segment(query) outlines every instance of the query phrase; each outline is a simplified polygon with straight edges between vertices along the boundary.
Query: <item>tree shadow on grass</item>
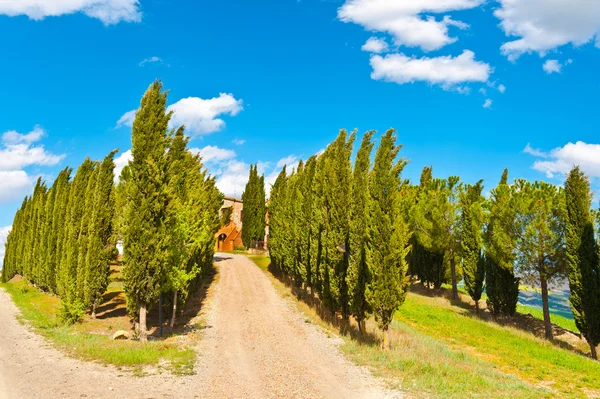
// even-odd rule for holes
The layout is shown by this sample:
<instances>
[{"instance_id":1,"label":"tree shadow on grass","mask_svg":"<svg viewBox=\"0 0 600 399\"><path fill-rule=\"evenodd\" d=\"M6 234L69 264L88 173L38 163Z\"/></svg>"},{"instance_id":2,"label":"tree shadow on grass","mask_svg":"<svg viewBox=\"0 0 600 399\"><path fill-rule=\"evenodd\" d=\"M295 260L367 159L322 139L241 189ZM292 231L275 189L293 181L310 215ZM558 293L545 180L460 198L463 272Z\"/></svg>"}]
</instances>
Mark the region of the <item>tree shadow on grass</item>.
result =
<instances>
[{"instance_id":1,"label":"tree shadow on grass","mask_svg":"<svg viewBox=\"0 0 600 399\"><path fill-rule=\"evenodd\" d=\"M477 312L470 298L466 295L459 293L459 300L452 299L452 291L445 288L435 289L430 289L419 283L415 283L411 285L410 291L416 294L432 298L438 297L447 299L451 305L458 307L466 311L463 315L471 318L495 323L502 326L513 328L530 333L539 338L545 339L545 330L544 321L534 317L530 314L517 313L513 316L493 315L487 308L485 301L481 300L479 304L480 308ZM569 350L588 357L588 353L576 345L581 341L580 335L574 332L553 324L552 327L555 339L551 343L558 347Z\"/></svg>"}]
</instances>

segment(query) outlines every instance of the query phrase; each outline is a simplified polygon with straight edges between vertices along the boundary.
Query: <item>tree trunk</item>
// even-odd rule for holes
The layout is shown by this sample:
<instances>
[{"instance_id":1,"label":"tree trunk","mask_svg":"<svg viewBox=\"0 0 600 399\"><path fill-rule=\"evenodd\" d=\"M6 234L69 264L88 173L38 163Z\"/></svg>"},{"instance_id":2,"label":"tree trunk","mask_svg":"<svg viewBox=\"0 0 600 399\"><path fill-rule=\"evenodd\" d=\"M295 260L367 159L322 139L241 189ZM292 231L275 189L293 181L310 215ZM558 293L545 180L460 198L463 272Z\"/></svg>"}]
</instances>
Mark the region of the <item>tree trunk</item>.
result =
<instances>
[{"instance_id":1,"label":"tree trunk","mask_svg":"<svg viewBox=\"0 0 600 399\"><path fill-rule=\"evenodd\" d=\"M545 334L546 339L553 341L552 325L550 317L549 307L548 292L548 288L547 281L544 275L540 272L540 280L542 293L543 313L544 320Z\"/></svg>"},{"instance_id":2,"label":"tree trunk","mask_svg":"<svg viewBox=\"0 0 600 399\"><path fill-rule=\"evenodd\" d=\"M147 304L144 303L140 304L139 315L139 338L140 342L147 342L147 336L146 315L146 305Z\"/></svg>"},{"instance_id":3,"label":"tree trunk","mask_svg":"<svg viewBox=\"0 0 600 399\"><path fill-rule=\"evenodd\" d=\"M357 320L358 324L357 322L358 326L359 332L361 336L364 334L362 326L362 320Z\"/></svg>"},{"instance_id":4,"label":"tree trunk","mask_svg":"<svg viewBox=\"0 0 600 399\"><path fill-rule=\"evenodd\" d=\"M387 329L385 330L383 330L383 335L382 348L384 351L388 351L389 349L388 333Z\"/></svg>"},{"instance_id":5,"label":"tree trunk","mask_svg":"<svg viewBox=\"0 0 600 399\"><path fill-rule=\"evenodd\" d=\"M451 250L451 257L450 261L452 280L452 299L454 300L458 300L457 280L456 271L456 265L454 253L454 250Z\"/></svg>"},{"instance_id":6,"label":"tree trunk","mask_svg":"<svg viewBox=\"0 0 600 399\"><path fill-rule=\"evenodd\" d=\"M96 319L96 305L95 302L92 306L92 310L91 315L92 319Z\"/></svg>"},{"instance_id":7,"label":"tree trunk","mask_svg":"<svg viewBox=\"0 0 600 399\"><path fill-rule=\"evenodd\" d=\"M362 334L366 334L366 321L367 320L363 319L360 324L361 324L361 328Z\"/></svg>"},{"instance_id":8,"label":"tree trunk","mask_svg":"<svg viewBox=\"0 0 600 399\"><path fill-rule=\"evenodd\" d=\"M597 360L597 355L595 343L590 343L591 355L592 359Z\"/></svg>"},{"instance_id":9,"label":"tree trunk","mask_svg":"<svg viewBox=\"0 0 600 399\"><path fill-rule=\"evenodd\" d=\"M475 304L476 313L479 314L479 300L477 300L476 299Z\"/></svg>"},{"instance_id":10,"label":"tree trunk","mask_svg":"<svg viewBox=\"0 0 600 399\"><path fill-rule=\"evenodd\" d=\"M176 289L174 292L173 304L172 315L170 323L170 329L173 330L175 322L176 316L177 304L177 300L178 292Z\"/></svg>"}]
</instances>

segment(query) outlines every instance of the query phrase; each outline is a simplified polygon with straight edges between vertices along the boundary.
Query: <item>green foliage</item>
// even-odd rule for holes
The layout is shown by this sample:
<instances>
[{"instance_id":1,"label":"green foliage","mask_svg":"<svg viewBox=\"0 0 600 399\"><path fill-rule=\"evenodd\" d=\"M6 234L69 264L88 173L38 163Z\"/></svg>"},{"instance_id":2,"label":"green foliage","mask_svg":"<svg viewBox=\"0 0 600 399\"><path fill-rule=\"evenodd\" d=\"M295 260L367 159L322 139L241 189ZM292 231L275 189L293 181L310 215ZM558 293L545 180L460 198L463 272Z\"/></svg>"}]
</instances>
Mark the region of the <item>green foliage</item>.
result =
<instances>
[{"instance_id":1,"label":"green foliage","mask_svg":"<svg viewBox=\"0 0 600 399\"><path fill-rule=\"evenodd\" d=\"M225 207L227 208L222 208L221 212L220 221L220 226L223 227L228 225L233 220L231 220L233 213L233 207Z\"/></svg>"},{"instance_id":2,"label":"green foliage","mask_svg":"<svg viewBox=\"0 0 600 399\"><path fill-rule=\"evenodd\" d=\"M600 341L600 268L597 244L594 234L593 222L590 210L591 206L591 193L588 179L579 168L575 167L569 174L565 182L566 208L567 212L566 225L566 257L571 294L570 301L577 327L588 342L592 350L592 354L595 358L595 347Z\"/></svg>"},{"instance_id":3,"label":"green foliage","mask_svg":"<svg viewBox=\"0 0 600 399\"><path fill-rule=\"evenodd\" d=\"M85 315L85 305L77 299L72 302L64 301L60 303L59 311L57 317L59 321L63 324L67 325L71 325L82 322Z\"/></svg>"},{"instance_id":4,"label":"green foliage","mask_svg":"<svg viewBox=\"0 0 600 399\"><path fill-rule=\"evenodd\" d=\"M123 236L124 250L124 266L123 271L128 308L132 315L136 315L140 307L150 306L156 301L162 289L166 285L169 268L170 228L167 214L171 196L167 187L167 152L169 141L167 129L171 114L166 112L167 93L162 91L162 84L157 81L152 84L144 95L132 126L132 151L133 159L129 164L130 174L126 185L127 199L126 222Z\"/></svg>"},{"instance_id":5,"label":"green foliage","mask_svg":"<svg viewBox=\"0 0 600 399\"><path fill-rule=\"evenodd\" d=\"M383 329L387 327L394 311L402 304L406 288L406 258L410 234L406 221L407 209L413 198L411 188L406 184L401 184L400 174L406 162L402 159L396 160L400 147L395 145L395 136L392 129L386 133L378 150L375 167L370 169L370 156L373 146L373 132L365 133L353 169L350 159L356 132L349 134L344 129L321 155L310 157L306 163L301 161L295 171L288 175L285 166L272 187L269 205L269 248L272 265L280 272L290 277L297 287L311 288L311 294L316 293L326 309L333 313L340 312L345 320L352 314L360 323L373 310Z\"/></svg>"},{"instance_id":6,"label":"green foliage","mask_svg":"<svg viewBox=\"0 0 600 399\"><path fill-rule=\"evenodd\" d=\"M516 212L510 186L508 184L508 170L504 170L500 183L496 188L491 191L491 198L488 204L489 218L485 234L486 280L487 306L493 314L515 315L518 298L519 279L514 276L514 265L516 258L515 252L517 237L515 225Z\"/></svg>"},{"instance_id":7,"label":"green foliage","mask_svg":"<svg viewBox=\"0 0 600 399\"><path fill-rule=\"evenodd\" d=\"M369 191L368 187L370 166L370 158L373 147L372 139L374 132L370 131L363 136L360 148L359 148L354 166L351 195L350 220L350 246L345 249L349 252L350 258L347 280L351 313L357 321L362 330L362 321L366 319L371 310L366 297L366 288L370 281L370 274L366 259L367 221L367 206L369 198Z\"/></svg>"},{"instance_id":8,"label":"green foliage","mask_svg":"<svg viewBox=\"0 0 600 399\"><path fill-rule=\"evenodd\" d=\"M482 206L483 198L481 194L483 189L483 181L480 181L474 185L467 185L465 190L460 197L460 204L462 212L460 236L461 252L463 260L463 271L466 290L471 297L475 301L477 309L483 290L483 286L485 275L485 260L482 254L482 238L481 234L483 223L484 223Z\"/></svg>"},{"instance_id":9,"label":"green foliage","mask_svg":"<svg viewBox=\"0 0 600 399\"><path fill-rule=\"evenodd\" d=\"M242 229L242 241L247 247L251 247L255 246L256 242L263 240L265 235L266 219L266 206L264 182L264 175L260 176L258 174L257 165L251 165L250 170L249 179L242 195L243 206Z\"/></svg>"},{"instance_id":10,"label":"green foliage","mask_svg":"<svg viewBox=\"0 0 600 399\"><path fill-rule=\"evenodd\" d=\"M388 329L395 311L401 306L405 299L408 282L406 278L407 267L406 258L410 249L408 243L411 235L403 215L399 190L400 184L400 175L406 163L403 158L397 159L401 147L395 144L396 137L393 130L389 130L381 139L380 145L377 149L373 169L370 175L368 207L366 261L372 276L366 290L366 295L380 329L385 333ZM384 347L386 342L384 337Z\"/></svg>"},{"instance_id":11,"label":"green foliage","mask_svg":"<svg viewBox=\"0 0 600 399\"><path fill-rule=\"evenodd\" d=\"M114 176L114 155L118 151L114 150L106 156L98 168L96 183L89 202L90 206L89 210L90 216L88 222L87 249L84 263L80 266L83 270L84 277L83 294L83 302L86 307L91 307L94 316L95 310L100 304L103 294L108 286L110 270L109 264L116 246L116 236L113 229L115 209ZM81 245L86 244L81 241Z\"/></svg>"},{"instance_id":12,"label":"green foliage","mask_svg":"<svg viewBox=\"0 0 600 399\"><path fill-rule=\"evenodd\" d=\"M410 212L410 221L414 234L414 249L411 255L411 261L414 265L415 272L424 284L432 284L436 288L440 288L442 284L449 281L452 277L452 273L456 273L456 259L460 251L460 208L458 199L463 186L457 176L451 176L447 179L431 179L432 169L427 167L422 172L421 181L415 203ZM456 278L453 278L453 286L456 286Z\"/></svg>"},{"instance_id":13,"label":"green foliage","mask_svg":"<svg viewBox=\"0 0 600 399\"><path fill-rule=\"evenodd\" d=\"M222 195L216 188L214 178L208 176L202 165L200 157L192 155L187 148L188 139L184 137L184 131L181 127L176 133L171 143L168 154L168 185L172 200L169 205L168 216L173 221L169 223L171 230L169 234L171 238L170 259L172 266L169 272L169 277L168 285L174 296L172 319L174 323L176 313L177 301L184 304L188 296L192 282L204 273L211 266L214 253L214 235L220 224L218 214L223 201Z\"/></svg>"}]
</instances>

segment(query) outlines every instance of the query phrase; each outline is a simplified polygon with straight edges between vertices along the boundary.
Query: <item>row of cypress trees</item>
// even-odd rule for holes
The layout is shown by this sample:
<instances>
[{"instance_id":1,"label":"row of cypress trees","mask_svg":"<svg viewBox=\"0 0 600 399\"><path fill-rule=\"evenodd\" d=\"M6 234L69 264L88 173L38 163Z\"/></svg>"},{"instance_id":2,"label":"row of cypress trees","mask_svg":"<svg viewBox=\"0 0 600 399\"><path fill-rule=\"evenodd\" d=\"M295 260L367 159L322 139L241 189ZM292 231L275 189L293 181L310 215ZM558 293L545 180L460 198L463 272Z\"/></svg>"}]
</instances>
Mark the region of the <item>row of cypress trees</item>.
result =
<instances>
[{"instance_id":1,"label":"row of cypress trees","mask_svg":"<svg viewBox=\"0 0 600 399\"><path fill-rule=\"evenodd\" d=\"M219 210L223 202L223 196L216 186L214 177L209 176L199 156L190 153L184 126L172 131L168 126L172 114L166 111L167 92L163 91L161 81L152 84L143 97L132 128L132 159L122 172L118 186L114 186L114 150L101 163L86 158L71 181L71 168L62 170L49 190L40 178L31 197L26 197L16 215L8 238L1 280L6 281L19 274L38 287L61 296L65 320L71 322L80 321L87 307L94 316L108 285L110 272L109 260L117 255L116 244L120 238L123 244L123 272L128 311L133 318L138 320L140 341L147 340L146 314L162 294L169 298L172 311L170 325L174 326L178 305L184 304L191 290L198 286L202 276L212 265L214 252L214 235L219 226Z\"/></svg>"},{"instance_id":2,"label":"row of cypress trees","mask_svg":"<svg viewBox=\"0 0 600 399\"><path fill-rule=\"evenodd\" d=\"M373 314L384 334L383 346L387 346L387 332L394 313L404 301L407 287L406 273L410 234L406 218L406 182L401 181L401 173L407 161L399 157L401 146L397 145L394 130L389 130L381 137L372 168L370 158L373 147L373 131L364 135L354 166L350 159L356 132L350 134L342 130L336 140L328 146L322 154L310 157L305 163L301 161L296 169L289 176L285 167L273 185L269 205L269 249L273 264L292 279L297 286L302 286L319 295L324 306L334 313L339 311L345 321L353 314L362 331L366 315Z\"/></svg>"},{"instance_id":3,"label":"row of cypress trees","mask_svg":"<svg viewBox=\"0 0 600 399\"><path fill-rule=\"evenodd\" d=\"M546 337L553 339L549 308L549 282L558 277L568 277L571 289L571 303L577 326L589 343L594 359L596 346L600 341L600 270L597 238L594 228L589 182L578 168L574 168L567 180L565 189L543 182L530 182L520 179L509 185L508 170L504 170L498 186L492 189L488 198L483 197L483 180L471 185L461 182L459 177L433 178L432 167L424 167L418 186L399 178L406 161L397 158L399 148L392 130L383 135L372 165L373 131L364 135L352 166L351 156L355 135L342 130L339 136L322 154L313 156L289 173L284 168L273 186L269 206L270 252L273 263L298 286L312 290L332 313L339 312L346 321L352 314L362 332L365 318L373 313L385 334L394 310L402 304L406 289L405 274L409 274L427 286L439 288L445 283L452 283L454 298L458 298L457 283L462 280L477 309L485 291L487 306L492 314L514 316L518 301L520 279L541 287Z\"/></svg>"},{"instance_id":4,"label":"row of cypress trees","mask_svg":"<svg viewBox=\"0 0 600 399\"><path fill-rule=\"evenodd\" d=\"M108 284L109 271L109 260L114 256L116 239L113 228L113 221L115 197L113 178L115 149L102 162L85 159L72 180L70 167L62 170L51 187L47 188L40 178L37 182L32 196L25 198L14 219L12 230L8 236L1 280L7 281L17 274L42 289L59 295L63 299L61 313L66 321L75 321L80 318L85 308L89 308L95 318L95 309L99 305Z\"/></svg>"},{"instance_id":5,"label":"row of cypress trees","mask_svg":"<svg viewBox=\"0 0 600 399\"><path fill-rule=\"evenodd\" d=\"M139 321L139 337L142 342L147 340L146 318L147 312L158 300L161 294L172 294L172 307L171 326L174 325L178 304L184 303L190 291L212 264L214 252L214 235L219 226L219 210L223 202L223 196L216 186L214 177L209 176L203 167L199 156L189 152L183 126L174 131L169 129L169 123L172 113L166 111L167 95L160 81L155 81L143 96L132 127L132 152L133 158L123 170L119 187L119 227L123 242L123 274L128 311Z\"/></svg>"}]
</instances>

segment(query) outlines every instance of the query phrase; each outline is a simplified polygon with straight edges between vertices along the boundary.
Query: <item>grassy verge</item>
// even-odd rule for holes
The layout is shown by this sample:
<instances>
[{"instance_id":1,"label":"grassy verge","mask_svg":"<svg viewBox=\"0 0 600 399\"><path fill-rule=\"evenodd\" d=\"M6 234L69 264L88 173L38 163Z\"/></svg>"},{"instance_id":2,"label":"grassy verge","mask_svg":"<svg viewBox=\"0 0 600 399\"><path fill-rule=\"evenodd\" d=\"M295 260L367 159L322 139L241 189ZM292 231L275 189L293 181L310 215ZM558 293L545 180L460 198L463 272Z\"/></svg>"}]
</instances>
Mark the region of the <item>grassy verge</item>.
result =
<instances>
[{"instance_id":1,"label":"grassy verge","mask_svg":"<svg viewBox=\"0 0 600 399\"><path fill-rule=\"evenodd\" d=\"M580 398L600 396L600 364L570 351L558 348L525 332L479 319L466 309L452 305L444 298L430 297L410 292L405 303L395 317L390 333L392 348L389 352L380 351L378 344L379 336L374 322L369 320L367 326L370 335L359 339L354 331L350 334L342 336L341 350L355 363L370 367L375 373L406 392L411 397L422 398ZM292 296L291 289L268 272L269 258L260 256L249 256L257 265L271 276L277 290L285 296ZM301 300L296 305L306 316L308 321L319 324L333 333L337 330L323 321L315 310Z\"/></svg>"},{"instance_id":2,"label":"grassy verge","mask_svg":"<svg viewBox=\"0 0 600 399\"><path fill-rule=\"evenodd\" d=\"M156 366L163 363L167 369L175 374L192 374L196 357L194 351L188 347L182 346L168 340L160 341L153 341L143 344L137 341L114 341L109 336L110 332L116 331L124 320L116 320L112 323L100 319L93 329L85 322L79 325L69 326L61 325L57 320L57 312L60 302L58 298L44 293L27 285L23 280L0 284L11 296L14 302L21 311L20 322L28 323L41 335L48 339L60 349L75 357L134 370L141 371L143 366ZM89 331L95 329L100 331Z\"/></svg>"},{"instance_id":3,"label":"grassy verge","mask_svg":"<svg viewBox=\"0 0 600 399\"><path fill-rule=\"evenodd\" d=\"M550 319L553 324L567 330L571 331L575 333L579 333L574 320L554 313L553 314L551 309ZM518 304L517 307L517 312L526 315L528 314L539 320L544 320L542 309L536 307ZM458 287L458 291L465 295L469 295L463 287ZM485 293L482 296L481 303L485 304L487 297ZM520 289L524 289L536 291L536 289L532 287L525 287L521 286ZM451 286L448 284L443 284L443 288L451 291Z\"/></svg>"}]
</instances>

